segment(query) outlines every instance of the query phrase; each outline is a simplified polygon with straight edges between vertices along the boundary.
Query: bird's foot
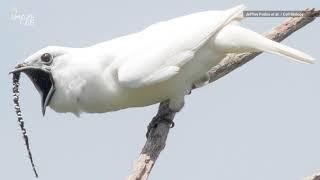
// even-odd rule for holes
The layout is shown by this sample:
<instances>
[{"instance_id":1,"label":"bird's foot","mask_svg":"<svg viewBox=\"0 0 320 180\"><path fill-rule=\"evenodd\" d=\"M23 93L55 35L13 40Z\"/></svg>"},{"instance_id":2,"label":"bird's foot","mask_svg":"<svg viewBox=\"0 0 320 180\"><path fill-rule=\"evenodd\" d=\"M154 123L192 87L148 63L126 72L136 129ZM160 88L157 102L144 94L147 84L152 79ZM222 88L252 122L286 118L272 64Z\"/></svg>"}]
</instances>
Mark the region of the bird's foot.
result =
<instances>
[{"instance_id":1,"label":"bird's foot","mask_svg":"<svg viewBox=\"0 0 320 180\"><path fill-rule=\"evenodd\" d=\"M170 128L173 128L175 124L171 118L164 116L157 116L159 115L155 116L149 124L147 128L146 138L148 138L152 129L155 128L157 128L158 124L162 123L166 123L170 125Z\"/></svg>"}]
</instances>

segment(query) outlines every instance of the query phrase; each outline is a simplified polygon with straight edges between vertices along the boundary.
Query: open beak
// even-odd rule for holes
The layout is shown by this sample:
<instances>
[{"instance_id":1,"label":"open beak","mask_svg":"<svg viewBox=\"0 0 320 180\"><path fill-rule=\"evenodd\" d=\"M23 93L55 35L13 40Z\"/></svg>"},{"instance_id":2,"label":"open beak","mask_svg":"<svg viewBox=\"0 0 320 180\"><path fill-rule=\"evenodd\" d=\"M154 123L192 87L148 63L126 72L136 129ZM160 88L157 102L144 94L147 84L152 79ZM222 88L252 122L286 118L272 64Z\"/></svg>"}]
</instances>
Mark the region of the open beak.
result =
<instances>
[{"instance_id":1,"label":"open beak","mask_svg":"<svg viewBox=\"0 0 320 180\"><path fill-rule=\"evenodd\" d=\"M14 73L18 73L22 72L26 74L32 82L38 91L41 97L41 102L42 114L45 115L46 108L50 102L51 99L55 90L54 82L53 79L52 74L50 70L35 66L29 65L25 63L23 63L17 65L14 70L9 73L9 74Z\"/></svg>"}]
</instances>

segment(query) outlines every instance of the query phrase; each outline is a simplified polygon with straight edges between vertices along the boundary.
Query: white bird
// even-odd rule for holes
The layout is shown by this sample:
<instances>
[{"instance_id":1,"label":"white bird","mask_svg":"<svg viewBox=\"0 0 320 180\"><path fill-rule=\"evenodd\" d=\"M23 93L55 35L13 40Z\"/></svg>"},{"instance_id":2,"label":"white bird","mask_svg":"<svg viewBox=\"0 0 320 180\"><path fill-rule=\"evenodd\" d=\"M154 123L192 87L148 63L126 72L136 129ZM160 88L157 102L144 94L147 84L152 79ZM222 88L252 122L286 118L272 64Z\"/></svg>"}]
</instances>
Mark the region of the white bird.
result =
<instances>
[{"instance_id":1,"label":"white bird","mask_svg":"<svg viewBox=\"0 0 320 180\"><path fill-rule=\"evenodd\" d=\"M184 96L190 93L192 86L201 86L208 83L208 71L222 60L229 53L238 53L260 51L267 52L287 57L291 59L306 63L312 63L314 59L309 55L284 45L268 39L257 33L240 26L238 22L243 18L242 13L245 7L241 5L224 11L209 11L197 13L154 24L139 32L84 48L75 48L51 46L42 49L29 57L12 72L25 72L33 82L41 95L42 111L44 115L47 105L57 112L70 112L77 115L82 112L93 113L103 113L133 107L139 107L151 105L169 99L169 106L171 110L178 112L184 105Z\"/></svg>"}]
</instances>

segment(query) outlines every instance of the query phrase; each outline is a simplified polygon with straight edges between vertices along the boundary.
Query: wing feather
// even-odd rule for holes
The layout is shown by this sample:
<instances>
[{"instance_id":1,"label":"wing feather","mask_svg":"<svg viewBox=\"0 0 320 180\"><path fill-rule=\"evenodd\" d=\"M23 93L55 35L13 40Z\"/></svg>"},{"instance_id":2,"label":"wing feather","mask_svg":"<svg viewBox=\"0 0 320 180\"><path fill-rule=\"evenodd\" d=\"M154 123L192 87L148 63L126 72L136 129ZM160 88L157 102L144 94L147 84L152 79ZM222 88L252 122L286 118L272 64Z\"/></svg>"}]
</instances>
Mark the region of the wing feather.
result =
<instances>
[{"instance_id":1,"label":"wing feather","mask_svg":"<svg viewBox=\"0 0 320 180\"><path fill-rule=\"evenodd\" d=\"M152 25L136 35L136 39L135 46L126 54L121 56L120 61L122 62L118 70L118 79L121 84L128 87L134 88L151 85L169 79L178 73L180 68L191 60L198 49L204 45L210 37L211 37L223 27L238 17L244 8L244 6L238 6L225 11L209 11L188 15Z\"/></svg>"}]
</instances>

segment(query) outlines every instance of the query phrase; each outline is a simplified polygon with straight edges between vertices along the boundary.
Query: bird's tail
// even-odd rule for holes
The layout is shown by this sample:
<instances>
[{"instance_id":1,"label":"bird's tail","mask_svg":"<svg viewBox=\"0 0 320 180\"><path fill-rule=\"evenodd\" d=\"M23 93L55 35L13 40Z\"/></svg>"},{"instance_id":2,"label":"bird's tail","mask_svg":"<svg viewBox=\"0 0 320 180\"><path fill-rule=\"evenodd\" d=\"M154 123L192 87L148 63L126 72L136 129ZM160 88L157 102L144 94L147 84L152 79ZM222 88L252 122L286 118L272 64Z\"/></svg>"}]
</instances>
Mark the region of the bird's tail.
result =
<instances>
[{"instance_id":1,"label":"bird's tail","mask_svg":"<svg viewBox=\"0 0 320 180\"><path fill-rule=\"evenodd\" d=\"M245 28L235 25L231 24L226 26L220 31L216 35L212 40L215 46L219 49L223 51L232 52L243 52L262 51L287 57L296 61L307 63L313 63L314 58L307 54L295 49L279 43L271 40L255 32Z\"/></svg>"}]
</instances>

